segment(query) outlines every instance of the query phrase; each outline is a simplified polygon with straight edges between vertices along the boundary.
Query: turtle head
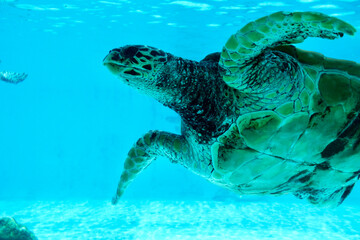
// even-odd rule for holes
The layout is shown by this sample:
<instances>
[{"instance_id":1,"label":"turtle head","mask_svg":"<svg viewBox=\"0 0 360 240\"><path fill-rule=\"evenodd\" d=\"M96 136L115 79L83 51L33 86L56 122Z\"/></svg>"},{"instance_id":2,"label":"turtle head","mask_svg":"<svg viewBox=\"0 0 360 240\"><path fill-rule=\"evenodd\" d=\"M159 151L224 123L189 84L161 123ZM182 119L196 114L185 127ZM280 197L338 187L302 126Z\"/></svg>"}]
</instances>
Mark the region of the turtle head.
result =
<instances>
[{"instance_id":1,"label":"turtle head","mask_svg":"<svg viewBox=\"0 0 360 240\"><path fill-rule=\"evenodd\" d=\"M119 77L124 80L126 84L142 89L151 87L152 85L156 85L157 75L172 55L153 47L142 45L127 45L120 48L116 48L110 51L103 61L103 64L115 75Z\"/></svg>"}]
</instances>

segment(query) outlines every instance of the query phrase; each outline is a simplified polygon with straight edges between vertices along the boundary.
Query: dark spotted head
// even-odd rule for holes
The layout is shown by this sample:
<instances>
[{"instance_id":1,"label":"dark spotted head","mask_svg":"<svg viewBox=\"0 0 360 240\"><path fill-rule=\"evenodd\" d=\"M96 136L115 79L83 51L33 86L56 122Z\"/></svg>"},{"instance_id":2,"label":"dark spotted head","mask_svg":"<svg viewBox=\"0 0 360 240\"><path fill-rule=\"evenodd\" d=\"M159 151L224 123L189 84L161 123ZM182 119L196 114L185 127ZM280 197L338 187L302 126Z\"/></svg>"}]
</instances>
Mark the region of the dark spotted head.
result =
<instances>
[{"instance_id":1,"label":"dark spotted head","mask_svg":"<svg viewBox=\"0 0 360 240\"><path fill-rule=\"evenodd\" d=\"M163 51L153 47L142 45L127 45L120 48L116 48L110 51L103 61L103 64L108 67L111 72L117 76L123 79L131 85L135 85L148 84L156 78L157 73L161 70L164 65L171 57L171 55Z\"/></svg>"}]
</instances>

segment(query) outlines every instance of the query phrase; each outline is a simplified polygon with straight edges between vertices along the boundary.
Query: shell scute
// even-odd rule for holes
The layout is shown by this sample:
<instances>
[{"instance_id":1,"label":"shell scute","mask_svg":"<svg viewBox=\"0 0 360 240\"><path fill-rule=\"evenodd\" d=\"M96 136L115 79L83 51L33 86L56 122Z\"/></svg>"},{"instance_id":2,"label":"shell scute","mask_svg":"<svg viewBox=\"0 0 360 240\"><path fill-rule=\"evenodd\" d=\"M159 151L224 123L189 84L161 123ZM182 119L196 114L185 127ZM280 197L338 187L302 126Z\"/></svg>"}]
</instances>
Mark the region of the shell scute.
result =
<instances>
[{"instance_id":1,"label":"shell scute","mask_svg":"<svg viewBox=\"0 0 360 240\"><path fill-rule=\"evenodd\" d=\"M272 138L269 144L269 149L268 153L272 155L278 156L287 159L292 147L303 133L306 129L308 125L309 121L309 114L305 112L298 112L288 117L283 120L281 125L276 132Z\"/></svg>"},{"instance_id":2,"label":"shell scute","mask_svg":"<svg viewBox=\"0 0 360 240\"><path fill-rule=\"evenodd\" d=\"M338 105L333 107L328 107L322 112L312 114L307 127L304 132L295 144L290 154L290 158L300 162L317 163L317 164L326 160L321 157L321 153L325 148L329 144L336 139L339 131L346 125L347 121L347 116L344 111L343 107Z\"/></svg>"},{"instance_id":3,"label":"shell scute","mask_svg":"<svg viewBox=\"0 0 360 240\"><path fill-rule=\"evenodd\" d=\"M350 86L350 79L342 75L336 74L323 74L320 78L318 86L319 88L320 93L323 99L326 101L327 105L333 105L345 102L345 101L351 97L352 93Z\"/></svg>"},{"instance_id":4,"label":"shell scute","mask_svg":"<svg viewBox=\"0 0 360 240\"><path fill-rule=\"evenodd\" d=\"M281 117L276 114L275 112L271 111L262 111L246 114L238 118L237 122L238 130L240 135L244 140L247 146L258 151L263 152L267 148L272 137L279 127L282 121Z\"/></svg>"},{"instance_id":5,"label":"shell scute","mask_svg":"<svg viewBox=\"0 0 360 240\"><path fill-rule=\"evenodd\" d=\"M357 63L352 61L342 60L335 59L331 58L325 58L324 64L324 68L328 70L335 70L337 69L347 73L356 77L360 77L360 64Z\"/></svg>"},{"instance_id":6,"label":"shell scute","mask_svg":"<svg viewBox=\"0 0 360 240\"><path fill-rule=\"evenodd\" d=\"M248 161L240 167L240 168L233 172L229 178L230 183L237 185L247 184L253 180L257 177L261 175L266 171L272 167L276 165L281 163L282 160L271 156L263 155L261 155L257 157Z\"/></svg>"},{"instance_id":7,"label":"shell scute","mask_svg":"<svg viewBox=\"0 0 360 240\"><path fill-rule=\"evenodd\" d=\"M298 180L294 181L291 180L293 177L302 172L307 172L308 174L313 171L314 167L312 166L300 165L300 167L297 163L290 161L283 160L279 160L259 174L262 177L254 177L253 180L248 183L246 187L253 190L261 191L270 193L279 192L291 192L292 189L296 187L297 188L304 186L307 183ZM268 156L261 160L265 161L272 157ZM291 184L284 186L287 182L291 182Z\"/></svg>"}]
</instances>

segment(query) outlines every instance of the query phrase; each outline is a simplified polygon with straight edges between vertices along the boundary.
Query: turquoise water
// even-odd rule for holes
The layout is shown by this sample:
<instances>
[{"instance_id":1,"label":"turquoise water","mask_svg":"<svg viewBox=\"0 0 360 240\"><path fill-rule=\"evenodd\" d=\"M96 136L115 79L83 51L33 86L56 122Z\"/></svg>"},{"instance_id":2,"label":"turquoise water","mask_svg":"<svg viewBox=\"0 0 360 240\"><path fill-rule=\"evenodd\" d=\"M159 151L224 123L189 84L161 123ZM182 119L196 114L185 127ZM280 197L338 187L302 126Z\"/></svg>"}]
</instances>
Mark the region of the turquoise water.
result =
<instances>
[{"instance_id":1,"label":"turquoise water","mask_svg":"<svg viewBox=\"0 0 360 240\"><path fill-rule=\"evenodd\" d=\"M300 239L302 232L308 233L307 239L359 239L360 226L359 215L360 187L356 186L344 204L335 210L316 209L292 197L271 198L267 197L238 197L209 183L178 165L173 165L163 158L156 161L133 182L123 197L124 202L114 208L109 202L116 188L126 154L135 141L149 130L156 129L180 133L180 120L177 115L154 100L127 87L109 73L102 64L102 60L110 49L128 44L147 44L185 58L200 60L209 53L220 51L229 36L250 21L279 10L294 11L319 11L342 19L350 23L360 31L360 1L347 0L335 1L302 0L296 1L233 1L229 0L179 1L131 1L127 0L91 1L76 0L70 1L8 1L0 0L0 70L24 72L30 74L25 81L17 85L0 82L0 215L10 215L25 223L42 239L201 239L229 239L250 236L254 239ZM353 37L345 37L336 41L309 39L298 46L301 48L320 52L328 56L360 62L360 33ZM177 217L169 217L169 211ZM195 224L185 225L189 222L199 222Z\"/></svg>"}]
</instances>

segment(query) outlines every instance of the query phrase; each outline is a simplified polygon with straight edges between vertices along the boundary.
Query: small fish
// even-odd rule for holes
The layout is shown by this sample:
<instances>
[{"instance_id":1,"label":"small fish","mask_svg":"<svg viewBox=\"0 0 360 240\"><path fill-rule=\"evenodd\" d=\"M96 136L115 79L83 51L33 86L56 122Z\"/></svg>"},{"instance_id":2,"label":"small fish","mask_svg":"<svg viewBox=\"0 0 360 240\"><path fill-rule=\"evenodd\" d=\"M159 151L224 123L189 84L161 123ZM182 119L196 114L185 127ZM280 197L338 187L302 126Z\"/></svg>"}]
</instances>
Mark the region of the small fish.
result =
<instances>
[{"instance_id":1,"label":"small fish","mask_svg":"<svg viewBox=\"0 0 360 240\"><path fill-rule=\"evenodd\" d=\"M4 71L5 72L0 72L0 79L3 81L16 84L25 80L28 75L29 74L24 73L20 73Z\"/></svg>"}]
</instances>

